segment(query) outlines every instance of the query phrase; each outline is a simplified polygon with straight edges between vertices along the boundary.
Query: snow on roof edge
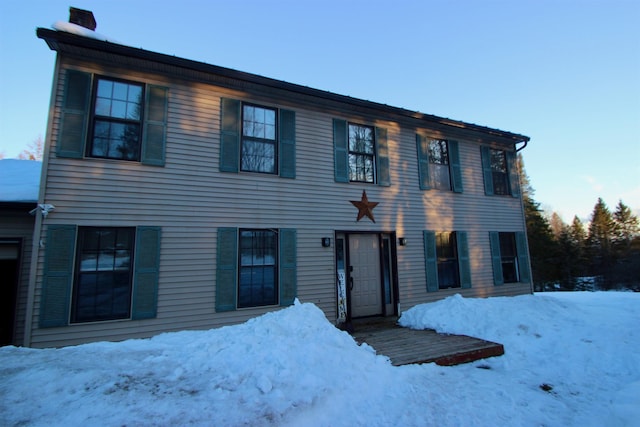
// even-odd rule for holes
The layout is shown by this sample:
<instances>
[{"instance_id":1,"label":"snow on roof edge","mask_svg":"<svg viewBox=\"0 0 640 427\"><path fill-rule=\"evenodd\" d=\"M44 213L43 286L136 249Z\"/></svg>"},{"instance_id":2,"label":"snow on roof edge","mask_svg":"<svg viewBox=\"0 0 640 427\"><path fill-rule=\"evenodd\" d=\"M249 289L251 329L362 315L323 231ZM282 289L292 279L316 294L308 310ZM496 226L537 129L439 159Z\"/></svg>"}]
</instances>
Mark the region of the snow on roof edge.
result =
<instances>
[{"instance_id":1,"label":"snow on roof edge","mask_svg":"<svg viewBox=\"0 0 640 427\"><path fill-rule=\"evenodd\" d=\"M37 203L39 193L42 162L38 161L13 159L2 159L0 162L0 202L30 202Z\"/></svg>"},{"instance_id":2,"label":"snow on roof edge","mask_svg":"<svg viewBox=\"0 0 640 427\"><path fill-rule=\"evenodd\" d=\"M77 35L94 39L107 42L123 44L114 39L91 30L79 25L64 21L57 21L52 24L52 28L58 31L66 32Z\"/></svg>"}]
</instances>

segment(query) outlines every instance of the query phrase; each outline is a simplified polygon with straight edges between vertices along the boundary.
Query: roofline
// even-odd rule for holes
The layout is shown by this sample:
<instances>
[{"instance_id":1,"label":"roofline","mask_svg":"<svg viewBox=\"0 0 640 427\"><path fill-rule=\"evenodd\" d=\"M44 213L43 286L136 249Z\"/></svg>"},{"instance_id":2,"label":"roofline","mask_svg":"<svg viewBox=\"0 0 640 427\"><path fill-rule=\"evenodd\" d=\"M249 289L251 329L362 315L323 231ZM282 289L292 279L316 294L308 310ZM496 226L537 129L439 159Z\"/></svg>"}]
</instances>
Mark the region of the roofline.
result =
<instances>
[{"instance_id":1,"label":"roofline","mask_svg":"<svg viewBox=\"0 0 640 427\"><path fill-rule=\"evenodd\" d=\"M38 38L43 39L52 50L59 52L63 50L61 45L66 44L95 50L101 52L150 61L195 71L207 73L268 87L287 91L359 107L363 107L390 113L412 119L484 133L500 138L510 140L515 144L528 142L530 138L523 135L460 121L422 113L371 101L364 100L304 86L219 66L150 51L64 32L42 28L37 28L36 33Z\"/></svg>"}]
</instances>

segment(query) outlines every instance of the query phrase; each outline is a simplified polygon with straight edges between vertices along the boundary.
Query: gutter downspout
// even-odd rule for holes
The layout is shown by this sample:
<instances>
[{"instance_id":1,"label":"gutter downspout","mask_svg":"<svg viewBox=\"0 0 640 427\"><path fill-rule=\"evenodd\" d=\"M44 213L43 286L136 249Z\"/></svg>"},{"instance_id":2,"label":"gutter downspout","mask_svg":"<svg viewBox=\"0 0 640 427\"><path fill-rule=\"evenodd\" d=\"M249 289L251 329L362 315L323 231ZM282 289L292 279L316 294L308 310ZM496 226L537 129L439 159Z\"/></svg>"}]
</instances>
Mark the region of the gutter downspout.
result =
<instances>
[{"instance_id":1,"label":"gutter downspout","mask_svg":"<svg viewBox=\"0 0 640 427\"><path fill-rule=\"evenodd\" d=\"M525 144L519 148L516 149L516 153L524 149L528 144L529 140L528 139L524 139L526 140L520 141ZM518 144L517 142L516 144Z\"/></svg>"},{"instance_id":2,"label":"gutter downspout","mask_svg":"<svg viewBox=\"0 0 640 427\"><path fill-rule=\"evenodd\" d=\"M36 215L32 241L32 248L30 264L24 331L23 346L30 347L32 342L33 320L34 315L35 293L37 282L38 263L40 255L40 246L43 221L43 216L38 208L35 214ZM48 172L48 165L51 149L51 141L53 133L53 123L56 95L60 77L61 68L59 56L56 52L56 59L54 67L54 75L52 85L47 130L45 137L45 143L41 173L38 200L37 204L43 204L46 191L46 179Z\"/></svg>"}]
</instances>

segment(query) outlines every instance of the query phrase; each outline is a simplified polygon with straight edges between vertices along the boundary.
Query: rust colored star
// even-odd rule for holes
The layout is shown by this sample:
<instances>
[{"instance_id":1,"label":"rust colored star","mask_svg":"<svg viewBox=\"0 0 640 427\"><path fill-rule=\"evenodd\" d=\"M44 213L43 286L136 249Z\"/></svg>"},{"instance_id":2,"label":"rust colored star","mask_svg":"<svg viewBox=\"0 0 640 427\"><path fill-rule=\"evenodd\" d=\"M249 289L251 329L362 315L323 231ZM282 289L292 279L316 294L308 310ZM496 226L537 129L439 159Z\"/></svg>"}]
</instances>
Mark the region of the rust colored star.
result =
<instances>
[{"instance_id":1,"label":"rust colored star","mask_svg":"<svg viewBox=\"0 0 640 427\"><path fill-rule=\"evenodd\" d=\"M358 212L357 221L359 221L365 216L371 219L371 221L375 223L373 212L372 213L373 208L377 206L380 202L369 202L365 191L363 190L362 196L361 200L357 201L350 201L354 206L358 208Z\"/></svg>"}]
</instances>

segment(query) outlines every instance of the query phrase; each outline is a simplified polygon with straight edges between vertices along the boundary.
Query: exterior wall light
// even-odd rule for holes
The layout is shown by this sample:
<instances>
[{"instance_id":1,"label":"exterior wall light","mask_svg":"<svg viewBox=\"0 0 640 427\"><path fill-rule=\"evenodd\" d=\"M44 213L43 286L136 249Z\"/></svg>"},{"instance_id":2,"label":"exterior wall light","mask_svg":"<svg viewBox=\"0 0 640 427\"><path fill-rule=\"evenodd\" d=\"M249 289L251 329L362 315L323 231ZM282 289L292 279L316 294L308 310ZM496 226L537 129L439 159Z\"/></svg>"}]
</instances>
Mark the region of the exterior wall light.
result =
<instances>
[{"instance_id":1,"label":"exterior wall light","mask_svg":"<svg viewBox=\"0 0 640 427\"><path fill-rule=\"evenodd\" d=\"M322 247L330 247L331 245L331 238L327 237L324 237L321 239Z\"/></svg>"},{"instance_id":2,"label":"exterior wall light","mask_svg":"<svg viewBox=\"0 0 640 427\"><path fill-rule=\"evenodd\" d=\"M406 238L404 237L400 237L399 239L398 237L398 242L400 246L406 246L407 242Z\"/></svg>"}]
</instances>

